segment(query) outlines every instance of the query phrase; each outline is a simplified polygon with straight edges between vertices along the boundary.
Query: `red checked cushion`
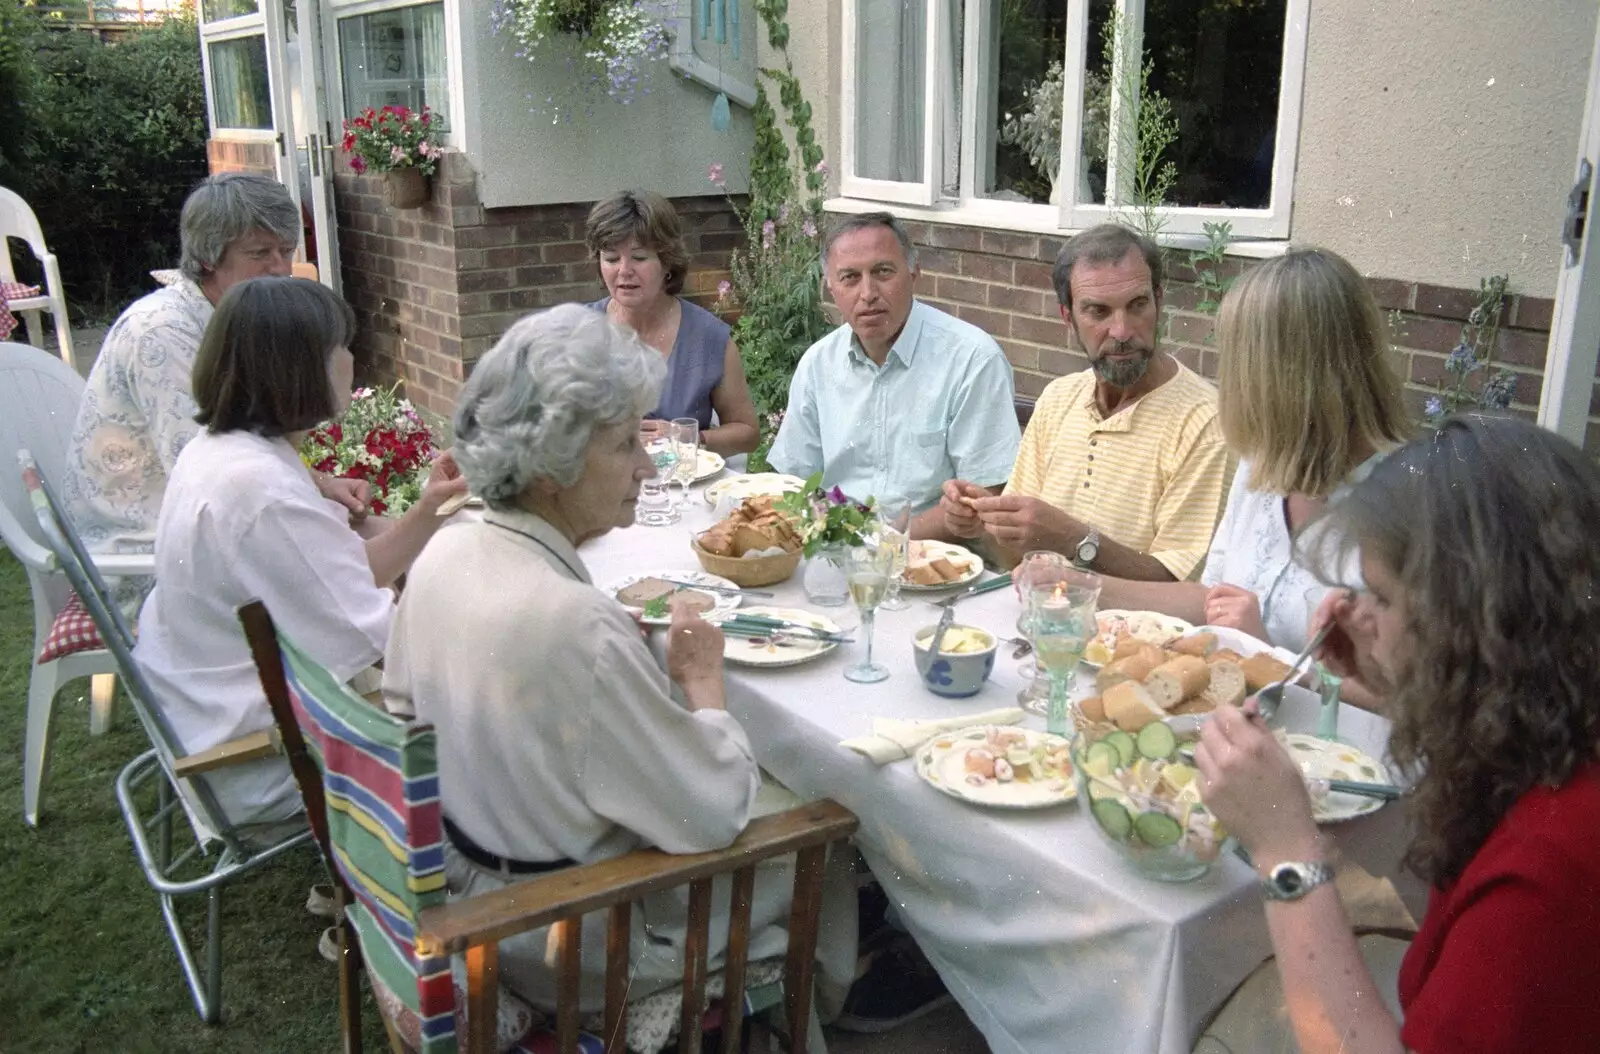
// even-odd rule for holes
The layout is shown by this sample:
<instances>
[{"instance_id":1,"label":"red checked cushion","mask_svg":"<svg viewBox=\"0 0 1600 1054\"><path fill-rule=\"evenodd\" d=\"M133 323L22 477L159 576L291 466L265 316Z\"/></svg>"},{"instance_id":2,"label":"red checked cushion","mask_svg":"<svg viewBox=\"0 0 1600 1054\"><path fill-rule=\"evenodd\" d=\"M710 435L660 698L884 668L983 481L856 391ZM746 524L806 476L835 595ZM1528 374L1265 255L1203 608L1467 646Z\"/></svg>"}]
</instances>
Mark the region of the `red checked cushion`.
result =
<instances>
[{"instance_id":1,"label":"red checked cushion","mask_svg":"<svg viewBox=\"0 0 1600 1054\"><path fill-rule=\"evenodd\" d=\"M102 649L104 645L96 625L78 595L74 592L55 620L38 658L40 664L48 663L75 653Z\"/></svg>"}]
</instances>

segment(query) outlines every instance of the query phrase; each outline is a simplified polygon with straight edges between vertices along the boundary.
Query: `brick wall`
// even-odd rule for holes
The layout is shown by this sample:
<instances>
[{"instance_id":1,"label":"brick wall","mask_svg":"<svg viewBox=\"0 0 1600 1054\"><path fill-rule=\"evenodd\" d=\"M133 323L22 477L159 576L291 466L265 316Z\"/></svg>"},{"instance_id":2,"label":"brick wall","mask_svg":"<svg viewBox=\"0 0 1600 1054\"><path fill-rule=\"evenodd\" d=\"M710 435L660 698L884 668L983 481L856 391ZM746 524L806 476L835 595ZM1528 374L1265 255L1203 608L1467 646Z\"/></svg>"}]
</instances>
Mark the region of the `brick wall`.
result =
<instances>
[{"instance_id":1,"label":"brick wall","mask_svg":"<svg viewBox=\"0 0 1600 1054\"><path fill-rule=\"evenodd\" d=\"M276 177L276 145L268 142L243 142L219 139L209 139L207 145L209 170L211 174L238 171L254 172L271 177Z\"/></svg>"},{"instance_id":2,"label":"brick wall","mask_svg":"<svg viewBox=\"0 0 1600 1054\"><path fill-rule=\"evenodd\" d=\"M1068 345L1068 332L1059 317L1050 268L1064 241L1058 238L927 223L908 223L908 232L919 247L921 269L920 292L929 302L985 329L998 340L1014 367L1018 396L1037 397L1051 378L1086 368L1087 358ZM1454 289L1385 278L1369 279L1380 306L1391 314L1391 337L1413 406L1419 413L1434 384L1446 378L1443 359L1460 338L1461 328L1476 299L1477 290ZM1537 410L1553 305L1549 298L1512 296L1505 311L1496 360L1520 375L1512 410L1531 419ZM1213 319L1195 309L1202 297L1181 257L1168 273L1165 300L1163 341L1179 359L1209 378L1217 375L1217 352L1209 341ZM1600 450L1600 395L1591 403L1590 450ZM1224 264L1224 274L1240 274L1252 261L1230 257Z\"/></svg>"},{"instance_id":3,"label":"brick wall","mask_svg":"<svg viewBox=\"0 0 1600 1054\"><path fill-rule=\"evenodd\" d=\"M386 205L382 177L357 177L342 164L335 181L344 293L358 314L357 354L364 380L385 383L404 379L408 396L432 411L448 416L469 370L513 321L530 311L563 302L595 300L605 293L582 241L588 203L490 210L478 203L475 174L463 155L449 152L430 185L430 200L419 209L399 210ZM685 295L709 306L718 282L726 277L730 253L741 238L735 215L721 198L675 199L692 263Z\"/></svg>"}]
</instances>

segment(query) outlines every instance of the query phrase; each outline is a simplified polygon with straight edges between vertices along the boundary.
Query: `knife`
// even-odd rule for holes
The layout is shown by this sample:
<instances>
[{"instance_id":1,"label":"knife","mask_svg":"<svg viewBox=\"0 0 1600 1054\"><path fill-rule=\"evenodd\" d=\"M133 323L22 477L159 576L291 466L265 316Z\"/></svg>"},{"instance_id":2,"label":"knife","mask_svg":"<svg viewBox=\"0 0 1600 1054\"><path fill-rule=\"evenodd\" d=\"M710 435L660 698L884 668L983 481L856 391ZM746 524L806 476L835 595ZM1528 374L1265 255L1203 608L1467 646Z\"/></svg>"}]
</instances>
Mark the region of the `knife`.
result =
<instances>
[{"instance_id":1,"label":"knife","mask_svg":"<svg viewBox=\"0 0 1600 1054\"><path fill-rule=\"evenodd\" d=\"M949 607L963 599L1004 588L1012 584L1012 573L1005 573L989 580L972 586L945 599L933 602L934 606Z\"/></svg>"},{"instance_id":2,"label":"knife","mask_svg":"<svg viewBox=\"0 0 1600 1054\"><path fill-rule=\"evenodd\" d=\"M772 598L777 595L772 592L681 581L664 578L660 580L681 588L722 594L747 596L763 598Z\"/></svg>"}]
</instances>

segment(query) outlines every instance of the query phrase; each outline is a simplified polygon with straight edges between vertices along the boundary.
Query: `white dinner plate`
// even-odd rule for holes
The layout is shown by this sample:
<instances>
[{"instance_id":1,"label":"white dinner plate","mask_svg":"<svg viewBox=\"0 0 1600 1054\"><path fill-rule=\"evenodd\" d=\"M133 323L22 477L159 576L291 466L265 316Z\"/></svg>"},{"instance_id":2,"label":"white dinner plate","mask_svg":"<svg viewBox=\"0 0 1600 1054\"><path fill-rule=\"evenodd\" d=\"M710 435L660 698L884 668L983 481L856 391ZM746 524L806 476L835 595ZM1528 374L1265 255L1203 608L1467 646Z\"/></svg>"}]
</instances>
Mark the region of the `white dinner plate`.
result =
<instances>
[{"instance_id":1,"label":"white dinner plate","mask_svg":"<svg viewBox=\"0 0 1600 1054\"><path fill-rule=\"evenodd\" d=\"M1391 783L1393 779L1386 766L1357 747L1303 733L1287 733L1282 736L1288 751L1307 779L1337 779L1373 783ZM1387 803L1382 799L1331 791L1324 797L1312 796L1313 816L1318 823L1342 822L1375 812Z\"/></svg>"},{"instance_id":2,"label":"white dinner plate","mask_svg":"<svg viewBox=\"0 0 1600 1054\"><path fill-rule=\"evenodd\" d=\"M719 481L707 487L703 495L707 503L715 507L724 494L741 500L760 495L778 495L803 490L805 481L797 477L778 473L757 473L736 475Z\"/></svg>"},{"instance_id":3,"label":"white dinner plate","mask_svg":"<svg viewBox=\"0 0 1600 1054\"><path fill-rule=\"evenodd\" d=\"M814 660L836 649L837 643L820 640L809 640L801 636L786 637L780 644L768 639L729 635L725 639L725 662L754 667L784 667L797 665ZM742 608L741 614L762 616L797 623L835 634L842 632L837 624L825 617L802 609L764 606Z\"/></svg>"},{"instance_id":4,"label":"white dinner plate","mask_svg":"<svg viewBox=\"0 0 1600 1054\"><path fill-rule=\"evenodd\" d=\"M623 589L646 578L655 578L695 585L716 586L731 590L738 590L738 586L728 579L699 570L657 570L627 576L608 585L605 590L614 597ZM714 607L702 614L705 619L714 620L739 607L743 596L738 593L720 593L709 590L703 591L693 591L714 601ZM623 604L629 611L637 613L645 624L659 626L670 626L670 615L662 617L645 616L641 607Z\"/></svg>"},{"instance_id":5,"label":"white dinner plate","mask_svg":"<svg viewBox=\"0 0 1600 1054\"><path fill-rule=\"evenodd\" d=\"M691 482L696 483L709 479L722 472L725 466L725 460L720 454L699 448L697 455L695 473Z\"/></svg>"},{"instance_id":6,"label":"white dinner plate","mask_svg":"<svg viewBox=\"0 0 1600 1054\"><path fill-rule=\"evenodd\" d=\"M960 545L933 540L914 540L909 543L910 549L910 562L914 563L920 560L931 560L940 556L963 571L958 579L934 585L923 585L915 583L906 578L902 578L901 588L903 592L931 592L964 586L978 578L983 573L983 563L981 557Z\"/></svg>"},{"instance_id":7,"label":"white dinner plate","mask_svg":"<svg viewBox=\"0 0 1600 1054\"><path fill-rule=\"evenodd\" d=\"M1022 734L1030 748L1041 744L1066 750L1069 739L1047 733L1011 726L976 725L934 737L916 750L916 771L921 778L945 794L981 806L1004 809L1027 810L1053 807L1073 800L1077 793L1068 758L1065 773L1040 782L1013 779L1007 783L989 779L977 785L969 781L966 766L967 753L972 749L986 746L991 731Z\"/></svg>"}]
</instances>

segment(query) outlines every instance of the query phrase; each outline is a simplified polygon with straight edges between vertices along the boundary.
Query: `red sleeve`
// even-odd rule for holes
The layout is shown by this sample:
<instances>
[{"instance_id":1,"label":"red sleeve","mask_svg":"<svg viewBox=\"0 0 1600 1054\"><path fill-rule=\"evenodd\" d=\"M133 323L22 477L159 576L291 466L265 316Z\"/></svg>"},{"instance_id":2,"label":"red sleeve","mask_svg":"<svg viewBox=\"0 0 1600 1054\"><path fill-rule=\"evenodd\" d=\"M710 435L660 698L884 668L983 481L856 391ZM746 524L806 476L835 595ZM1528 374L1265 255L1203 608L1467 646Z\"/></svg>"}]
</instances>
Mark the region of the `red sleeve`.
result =
<instances>
[{"instance_id":1,"label":"red sleeve","mask_svg":"<svg viewBox=\"0 0 1600 1054\"><path fill-rule=\"evenodd\" d=\"M1494 860L1475 860L1448 901L1451 916L1439 938L1426 980L1406 1010L1401 1036L1405 1047L1420 1054L1505 1054L1512 1052L1595 1050L1600 1043L1600 886L1592 860L1580 860L1545 838L1508 838L1484 849L1494 852ZM1590 830L1579 837L1582 841L1595 837ZM1588 857L1594 851L1572 847Z\"/></svg>"}]
</instances>

